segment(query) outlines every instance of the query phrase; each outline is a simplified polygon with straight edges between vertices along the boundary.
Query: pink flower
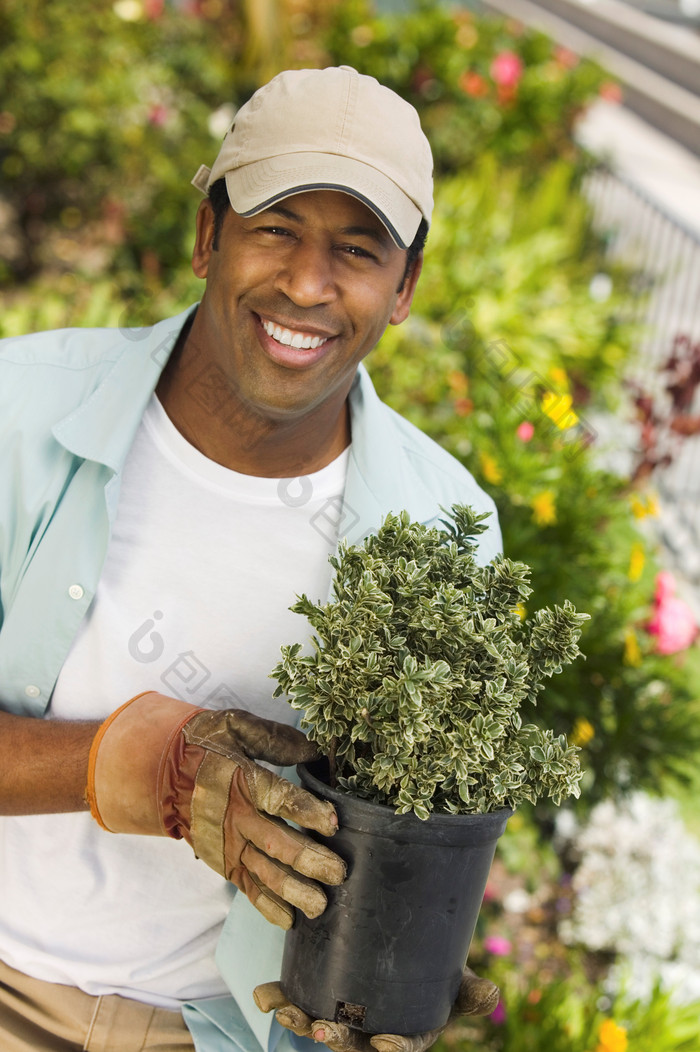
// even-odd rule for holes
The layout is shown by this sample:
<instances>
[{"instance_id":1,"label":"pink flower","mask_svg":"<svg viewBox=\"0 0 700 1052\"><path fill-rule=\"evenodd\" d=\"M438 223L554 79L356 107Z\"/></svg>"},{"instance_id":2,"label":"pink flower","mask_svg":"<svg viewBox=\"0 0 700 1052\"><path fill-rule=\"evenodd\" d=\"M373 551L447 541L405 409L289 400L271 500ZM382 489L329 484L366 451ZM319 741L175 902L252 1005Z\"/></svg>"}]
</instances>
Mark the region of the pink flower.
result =
<instances>
[{"instance_id":1,"label":"pink flower","mask_svg":"<svg viewBox=\"0 0 700 1052\"><path fill-rule=\"evenodd\" d=\"M571 69L577 66L580 60L576 53L562 46L557 46L554 51L554 56L556 64L561 68Z\"/></svg>"},{"instance_id":2,"label":"pink flower","mask_svg":"<svg viewBox=\"0 0 700 1052\"><path fill-rule=\"evenodd\" d=\"M495 56L490 68L490 74L495 83L507 88L515 88L523 74L524 65L520 57L514 52L506 50Z\"/></svg>"},{"instance_id":3,"label":"pink flower","mask_svg":"<svg viewBox=\"0 0 700 1052\"><path fill-rule=\"evenodd\" d=\"M516 436L523 442L529 442L534 435L534 425L528 421L523 421L516 430Z\"/></svg>"},{"instance_id":4,"label":"pink flower","mask_svg":"<svg viewBox=\"0 0 700 1052\"><path fill-rule=\"evenodd\" d=\"M489 882L486 886L483 897L483 902L495 901L498 897L497 889L493 884Z\"/></svg>"},{"instance_id":5,"label":"pink flower","mask_svg":"<svg viewBox=\"0 0 700 1052\"><path fill-rule=\"evenodd\" d=\"M490 1018L493 1023L497 1025L502 1025L506 1019L506 1012L505 1007L502 1001L499 1002L494 1011L491 1013Z\"/></svg>"},{"instance_id":6,"label":"pink flower","mask_svg":"<svg viewBox=\"0 0 700 1052\"><path fill-rule=\"evenodd\" d=\"M620 85L614 82L604 82L599 89L599 96L606 101L617 104L622 102L623 98L623 93Z\"/></svg>"},{"instance_id":7,"label":"pink flower","mask_svg":"<svg viewBox=\"0 0 700 1052\"><path fill-rule=\"evenodd\" d=\"M148 114L148 119L149 123L157 127L164 126L167 122L170 115L170 111L164 104L157 103L150 106Z\"/></svg>"},{"instance_id":8,"label":"pink flower","mask_svg":"<svg viewBox=\"0 0 700 1052\"><path fill-rule=\"evenodd\" d=\"M675 597L675 581L672 574L665 571L657 574L654 604L654 613L646 627L649 633L656 636L656 650L658 654L668 655L684 650L692 644L698 633L698 627L692 609L684 600Z\"/></svg>"},{"instance_id":9,"label":"pink flower","mask_svg":"<svg viewBox=\"0 0 700 1052\"><path fill-rule=\"evenodd\" d=\"M488 952L497 956L507 956L512 951L512 945L509 939L503 936L497 935L490 935L485 937L484 942L484 949Z\"/></svg>"}]
</instances>

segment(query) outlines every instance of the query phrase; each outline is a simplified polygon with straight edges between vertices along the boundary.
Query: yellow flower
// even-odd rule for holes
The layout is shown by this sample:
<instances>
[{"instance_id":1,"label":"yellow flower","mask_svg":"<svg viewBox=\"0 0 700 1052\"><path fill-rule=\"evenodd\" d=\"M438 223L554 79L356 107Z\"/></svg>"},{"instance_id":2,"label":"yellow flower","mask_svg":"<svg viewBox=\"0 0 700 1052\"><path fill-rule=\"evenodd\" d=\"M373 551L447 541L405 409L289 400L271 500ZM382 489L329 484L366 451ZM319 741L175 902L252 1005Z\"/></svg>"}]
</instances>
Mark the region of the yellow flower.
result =
<instances>
[{"instance_id":1,"label":"yellow flower","mask_svg":"<svg viewBox=\"0 0 700 1052\"><path fill-rule=\"evenodd\" d=\"M481 452L480 457L481 467L485 480L490 483L495 485L501 482L503 478L503 473L493 457L488 454Z\"/></svg>"},{"instance_id":2,"label":"yellow flower","mask_svg":"<svg viewBox=\"0 0 700 1052\"><path fill-rule=\"evenodd\" d=\"M525 620L526 616L526 607L522 602L518 602L515 608L514 607L514 612L517 613L521 621Z\"/></svg>"},{"instance_id":3,"label":"yellow flower","mask_svg":"<svg viewBox=\"0 0 700 1052\"><path fill-rule=\"evenodd\" d=\"M583 747L591 741L595 735L595 730L592 724L584 717L578 717L570 734L569 739L572 744L581 747Z\"/></svg>"},{"instance_id":4,"label":"yellow flower","mask_svg":"<svg viewBox=\"0 0 700 1052\"><path fill-rule=\"evenodd\" d=\"M635 518L641 519L650 516L654 517L658 516L659 510L658 496L652 492L645 496L635 493L631 495L630 499L631 509Z\"/></svg>"},{"instance_id":5,"label":"yellow flower","mask_svg":"<svg viewBox=\"0 0 700 1052\"><path fill-rule=\"evenodd\" d=\"M628 1044L627 1032L625 1028L618 1025L611 1019L607 1019L601 1024L598 1037L599 1043L596 1052L626 1052Z\"/></svg>"},{"instance_id":6,"label":"yellow flower","mask_svg":"<svg viewBox=\"0 0 700 1052\"><path fill-rule=\"evenodd\" d=\"M637 582L641 578L645 563L645 552L644 547L641 542L635 542L632 546L630 556L630 562L628 572L628 579L632 582Z\"/></svg>"},{"instance_id":7,"label":"yellow flower","mask_svg":"<svg viewBox=\"0 0 700 1052\"><path fill-rule=\"evenodd\" d=\"M554 366L549 371L549 375L558 387L568 390L569 386L569 382L567 374L563 368Z\"/></svg>"},{"instance_id":8,"label":"yellow flower","mask_svg":"<svg viewBox=\"0 0 700 1052\"><path fill-rule=\"evenodd\" d=\"M628 666L633 667L637 667L641 665L642 661L642 655L636 632L630 627L625 630L624 637L624 642L623 663Z\"/></svg>"},{"instance_id":9,"label":"yellow flower","mask_svg":"<svg viewBox=\"0 0 700 1052\"><path fill-rule=\"evenodd\" d=\"M546 391L542 397L542 410L556 425L561 431L575 426L578 422L578 417L572 408L572 397L568 394L558 394L552 391Z\"/></svg>"},{"instance_id":10,"label":"yellow flower","mask_svg":"<svg viewBox=\"0 0 700 1052\"><path fill-rule=\"evenodd\" d=\"M556 511L553 491L547 490L540 493L532 499L531 505L533 512L533 519L538 526L546 526L556 522Z\"/></svg>"}]
</instances>

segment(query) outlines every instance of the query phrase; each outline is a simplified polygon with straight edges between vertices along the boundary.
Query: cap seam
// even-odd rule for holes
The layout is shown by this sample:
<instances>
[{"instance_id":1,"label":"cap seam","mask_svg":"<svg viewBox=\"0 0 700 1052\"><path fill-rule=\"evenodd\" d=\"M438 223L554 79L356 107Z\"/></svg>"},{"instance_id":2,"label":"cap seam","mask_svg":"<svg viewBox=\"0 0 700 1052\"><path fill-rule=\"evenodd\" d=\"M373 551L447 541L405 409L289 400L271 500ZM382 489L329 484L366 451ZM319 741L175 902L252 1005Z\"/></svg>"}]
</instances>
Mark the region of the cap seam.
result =
<instances>
[{"instance_id":1,"label":"cap seam","mask_svg":"<svg viewBox=\"0 0 700 1052\"><path fill-rule=\"evenodd\" d=\"M355 85L351 74L348 71L348 83L346 103L342 116L342 123L339 137L337 141L337 149L340 150L345 140L345 130L348 124L348 120L349 112L352 106L352 113L350 117L354 116L355 104L355 98L356 92L354 91Z\"/></svg>"}]
</instances>

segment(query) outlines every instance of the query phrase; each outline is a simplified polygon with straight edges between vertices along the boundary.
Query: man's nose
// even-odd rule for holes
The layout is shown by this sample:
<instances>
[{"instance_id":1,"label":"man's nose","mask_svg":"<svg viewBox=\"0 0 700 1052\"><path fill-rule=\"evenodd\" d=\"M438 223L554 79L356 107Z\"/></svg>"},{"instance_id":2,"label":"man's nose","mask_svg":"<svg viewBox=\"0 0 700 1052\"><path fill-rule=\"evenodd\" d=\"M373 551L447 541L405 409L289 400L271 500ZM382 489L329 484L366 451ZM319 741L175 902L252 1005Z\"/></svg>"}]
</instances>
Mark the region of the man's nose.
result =
<instances>
[{"instance_id":1,"label":"man's nose","mask_svg":"<svg viewBox=\"0 0 700 1052\"><path fill-rule=\"evenodd\" d=\"M332 254L328 248L317 244L299 242L287 256L278 273L275 284L277 289L282 292L298 306L307 308L331 302L337 297Z\"/></svg>"}]
</instances>

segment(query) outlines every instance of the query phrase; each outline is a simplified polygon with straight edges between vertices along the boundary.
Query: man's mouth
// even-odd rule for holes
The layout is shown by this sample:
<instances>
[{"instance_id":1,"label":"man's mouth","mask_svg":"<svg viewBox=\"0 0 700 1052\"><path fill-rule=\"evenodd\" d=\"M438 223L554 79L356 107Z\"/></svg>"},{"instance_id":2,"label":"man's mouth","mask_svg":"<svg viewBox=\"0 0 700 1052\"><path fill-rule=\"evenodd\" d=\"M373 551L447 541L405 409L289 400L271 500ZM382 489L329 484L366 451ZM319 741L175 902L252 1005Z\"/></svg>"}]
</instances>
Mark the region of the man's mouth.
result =
<instances>
[{"instance_id":1,"label":"man's mouth","mask_svg":"<svg viewBox=\"0 0 700 1052\"><path fill-rule=\"evenodd\" d=\"M282 345L296 349L317 349L327 342L332 336L322 336L303 331L286 328L261 316L260 321L266 333L274 340Z\"/></svg>"}]
</instances>

